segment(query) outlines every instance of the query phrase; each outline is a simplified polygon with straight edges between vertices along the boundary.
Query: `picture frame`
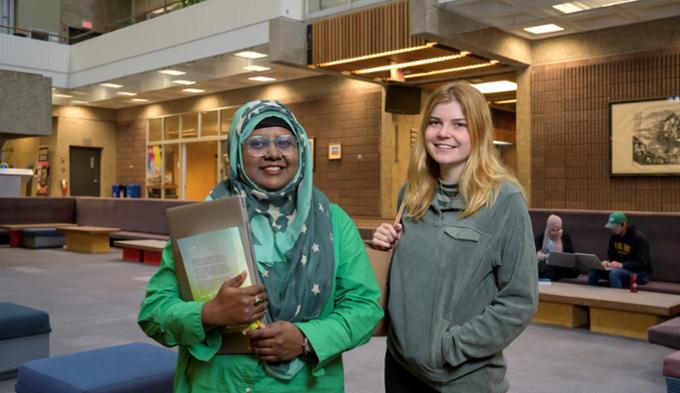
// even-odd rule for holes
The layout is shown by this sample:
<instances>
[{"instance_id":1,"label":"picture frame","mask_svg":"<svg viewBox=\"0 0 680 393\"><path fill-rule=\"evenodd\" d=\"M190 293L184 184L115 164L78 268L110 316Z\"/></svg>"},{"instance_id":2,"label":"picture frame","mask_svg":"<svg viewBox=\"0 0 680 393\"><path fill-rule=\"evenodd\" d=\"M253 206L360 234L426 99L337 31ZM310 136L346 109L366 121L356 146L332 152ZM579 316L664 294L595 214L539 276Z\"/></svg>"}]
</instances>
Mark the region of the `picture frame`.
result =
<instances>
[{"instance_id":1,"label":"picture frame","mask_svg":"<svg viewBox=\"0 0 680 393\"><path fill-rule=\"evenodd\" d=\"M343 157L342 156L341 144L335 143L333 144L329 144L328 147L328 159L331 160L339 160Z\"/></svg>"},{"instance_id":2,"label":"picture frame","mask_svg":"<svg viewBox=\"0 0 680 393\"><path fill-rule=\"evenodd\" d=\"M610 135L610 176L680 176L680 97L658 99L615 102L609 103Z\"/></svg>"}]
</instances>

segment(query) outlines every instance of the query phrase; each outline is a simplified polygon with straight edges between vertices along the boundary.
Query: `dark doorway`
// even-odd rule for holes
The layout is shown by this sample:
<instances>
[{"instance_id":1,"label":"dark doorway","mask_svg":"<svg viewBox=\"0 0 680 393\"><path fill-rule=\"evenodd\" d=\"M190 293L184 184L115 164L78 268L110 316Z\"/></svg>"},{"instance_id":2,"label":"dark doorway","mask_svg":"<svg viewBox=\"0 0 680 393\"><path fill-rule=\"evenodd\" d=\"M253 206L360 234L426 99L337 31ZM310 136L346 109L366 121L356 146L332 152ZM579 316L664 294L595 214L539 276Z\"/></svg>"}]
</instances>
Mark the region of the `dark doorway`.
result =
<instances>
[{"instance_id":1,"label":"dark doorway","mask_svg":"<svg viewBox=\"0 0 680 393\"><path fill-rule=\"evenodd\" d=\"M101 196L100 188L100 170L101 148L79 147L71 146L69 151L70 157L69 165L70 169L71 195L76 196Z\"/></svg>"}]
</instances>

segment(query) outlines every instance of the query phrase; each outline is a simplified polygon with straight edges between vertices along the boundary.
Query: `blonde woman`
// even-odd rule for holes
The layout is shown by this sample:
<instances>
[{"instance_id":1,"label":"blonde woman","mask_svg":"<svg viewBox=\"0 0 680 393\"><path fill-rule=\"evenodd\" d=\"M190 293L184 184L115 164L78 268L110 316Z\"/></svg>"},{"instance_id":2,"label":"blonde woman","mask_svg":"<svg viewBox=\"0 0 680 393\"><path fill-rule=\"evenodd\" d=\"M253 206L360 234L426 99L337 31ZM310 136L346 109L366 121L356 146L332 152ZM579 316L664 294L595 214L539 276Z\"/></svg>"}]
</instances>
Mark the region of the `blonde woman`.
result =
<instances>
[{"instance_id":1,"label":"blonde woman","mask_svg":"<svg viewBox=\"0 0 680 393\"><path fill-rule=\"evenodd\" d=\"M401 225L383 224L375 231L372 241L374 246L389 249L397 244L391 270L388 309L390 324L385 365L385 386L388 393L415 392L506 392L509 388L503 351L527 326L537 307L537 271L531 226L524 195L517 181L500 162L492 143L492 122L489 108L483 95L466 82L455 82L439 88L430 95L409 167L407 182L400 198L407 207Z\"/></svg>"}]
</instances>

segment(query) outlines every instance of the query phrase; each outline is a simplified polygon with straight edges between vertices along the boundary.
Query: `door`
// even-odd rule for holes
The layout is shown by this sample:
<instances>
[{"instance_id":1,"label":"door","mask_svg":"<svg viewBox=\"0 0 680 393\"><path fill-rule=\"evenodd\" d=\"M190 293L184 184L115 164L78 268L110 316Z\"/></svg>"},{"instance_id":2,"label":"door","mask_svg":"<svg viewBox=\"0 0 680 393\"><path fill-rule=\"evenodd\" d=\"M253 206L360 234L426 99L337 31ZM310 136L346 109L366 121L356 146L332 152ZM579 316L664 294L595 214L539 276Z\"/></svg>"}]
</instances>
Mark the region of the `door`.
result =
<instances>
[{"instance_id":1,"label":"door","mask_svg":"<svg viewBox=\"0 0 680 393\"><path fill-rule=\"evenodd\" d=\"M101 191L100 170L101 148L80 147L70 146L69 151L69 160L70 174L71 190L70 194L74 196L101 196Z\"/></svg>"},{"instance_id":2,"label":"door","mask_svg":"<svg viewBox=\"0 0 680 393\"><path fill-rule=\"evenodd\" d=\"M186 143L186 166L185 199L192 200L203 200L214 187L217 181L217 146L218 142L202 142Z\"/></svg>"}]
</instances>

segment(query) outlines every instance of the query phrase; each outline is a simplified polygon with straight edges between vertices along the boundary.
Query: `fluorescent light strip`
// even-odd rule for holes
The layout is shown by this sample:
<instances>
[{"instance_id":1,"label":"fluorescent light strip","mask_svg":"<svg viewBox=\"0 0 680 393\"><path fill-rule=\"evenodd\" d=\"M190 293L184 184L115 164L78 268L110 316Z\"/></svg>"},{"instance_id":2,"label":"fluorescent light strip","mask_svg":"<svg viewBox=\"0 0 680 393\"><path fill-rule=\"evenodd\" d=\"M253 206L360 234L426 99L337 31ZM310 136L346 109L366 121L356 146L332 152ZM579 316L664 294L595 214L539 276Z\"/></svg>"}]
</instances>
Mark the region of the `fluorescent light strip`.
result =
<instances>
[{"instance_id":1,"label":"fluorescent light strip","mask_svg":"<svg viewBox=\"0 0 680 393\"><path fill-rule=\"evenodd\" d=\"M272 70L270 69L272 68L263 66L255 65L250 65L242 67L243 70L256 72L260 72Z\"/></svg>"},{"instance_id":2,"label":"fluorescent light strip","mask_svg":"<svg viewBox=\"0 0 680 393\"><path fill-rule=\"evenodd\" d=\"M458 67L440 70L404 75L404 78L407 79L423 77L455 72L468 70L488 67L493 66L500 62L496 60L492 60L487 63L478 64Z\"/></svg>"},{"instance_id":3,"label":"fluorescent light strip","mask_svg":"<svg viewBox=\"0 0 680 393\"><path fill-rule=\"evenodd\" d=\"M517 101L517 99L509 99L505 100L493 101L494 104L507 104L516 103Z\"/></svg>"},{"instance_id":4,"label":"fluorescent light strip","mask_svg":"<svg viewBox=\"0 0 680 393\"><path fill-rule=\"evenodd\" d=\"M234 57L235 56L248 59L257 59L267 57L268 55L253 51L244 51L234 54Z\"/></svg>"},{"instance_id":5,"label":"fluorescent light strip","mask_svg":"<svg viewBox=\"0 0 680 393\"><path fill-rule=\"evenodd\" d=\"M510 142L498 140L493 140L493 144L496 145L512 145L512 143Z\"/></svg>"},{"instance_id":6,"label":"fluorescent light strip","mask_svg":"<svg viewBox=\"0 0 680 393\"><path fill-rule=\"evenodd\" d=\"M116 93L117 95L126 96L136 96L137 94L138 93L123 91L121 91Z\"/></svg>"},{"instance_id":7,"label":"fluorescent light strip","mask_svg":"<svg viewBox=\"0 0 680 393\"><path fill-rule=\"evenodd\" d=\"M187 72L176 70L169 69L166 69L158 71L158 73L166 75L176 76L185 75L186 73Z\"/></svg>"},{"instance_id":8,"label":"fluorescent light strip","mask_svg":"<svg viewBox=\"0 0 680 393\"><path fill-rule=\"evenodd\" d=\"M112 88L116 89L124 87L123 86L123 85L111 83L101 83L100 86Z\"/></svg>"},{"instance_id":9,"label":"fluorescent light strip","mask_svg":"<svg viewBox=\"0 0 680 393\"><path fill-rule=\"evenodd\" d=\"M621 4L633 2L638 1L636 0L619 0L617 1L611 1L600 5L600 7L607 7Z\"/></svg>"},{"instance_id":10,"label":"fluorescent light strip","mask_svg":"<svg viewBox=\"0 0 680 393\"><path fill-rule=\"evenodd\" d=\"M53 97L64 98L73 98L73 96L72 95L62 94L53 94Z\"/></svg>"},{"instance_id":11,"label":"fluorescent light strip","mask_svg":"<svg viewBox=\"0 0 680 393\"><path fill-rule=\"evenodd\" d=\"M349 63L359 61L371 59L385 56L389 56L397 54L406 53L430 48L438 44L436 42L432 42L421 46L406 48L374 54L357 57L318 64L317 67L326 67Z\"/></svg>"},{"instance_id":12,"label":"fluorescent light strip","mask_svg":"<svg viewBox=\"0 0 680 393\"><path fill-rule=\"evenodd\" d=\"M500 81L496 81L474 84L471 85L483 94L500 93L498 92L517 91L517 84L514 82L506 80L502 80Z\"/></svg>"},{"instance_id":13,"label":"fluorescent light strip","mask_svg":"<svg viewBox=\"0 0 680 393\"><path fill-rule=\"evenodd\" d=\"M541 25L529 27L522 29L530 33L538 35L539 34L544 34L551 33L564 30L565 29L560 26L555 24L544 24L546 25Z\"/></svg>"},{"instance_id":14,"label":"fluorescent light strip","mask_svg":"<svg viewBox=\"0 0 680 393\"><path fill-rule=\"evenodd\" d=\"M467 56L471 53L466 51L461 51L459 54L432 58L419 60L403 63L393 64L382 66L369 68L356 71L354 73L359 75L378 72L387 71L411 67L429 64L446 61L462 58Z\"/></svg>"},{"instance_id":15,"label":"fluorescent light strip","mask_svg":"<svg viewBox=\"0 0 680 393\"><path fill-rule=\"evenodd\" d=\"M72 100L71 103L73 105L83 105L88 103L87 101L77 100Z\"/></svg>"},{"instance_id":16,"label":"fluorescent light strip","mask_svg":"<svg viewBox=\"0 0 680 393\"><path fill-rule=\"evenodd\" d=\"M205 92L207 90L195 88L187 88L182 90L184 92L196 94Z\"/></svg>"},{"instance_id":17,"label":"fluorescent light strip","mask_svg":"<svg viewBox=\"0 0 680 393\"><path fill-rule=\"evenodd\" d=\"M131 102L140 103L144 103L150 101L147 99L139 98L135 98L130 100Z\"/></svg>"},{"instance_id":18,"label":"fluorescent light strip","mask_svg":"<svg viewBox=\"0 0 680 393\"><path fill-rule=\"evenodd\" d=\"M196 83L196 81L184 80L172 80L171 83L173 83L187 86L192 85Z\"/></svg>"},{"instance_id":19,"label":"fluorescent light strip","mask_svg":"<svg viewBox=\"0 0 680 393\"><path fill-rule=\"evenodd\" d=\"M253 81L264 82L274 81L277 79L275 78L263 76L257 76L255 77L249 77L248 79Z\"/></svg>"}]
</instances>

